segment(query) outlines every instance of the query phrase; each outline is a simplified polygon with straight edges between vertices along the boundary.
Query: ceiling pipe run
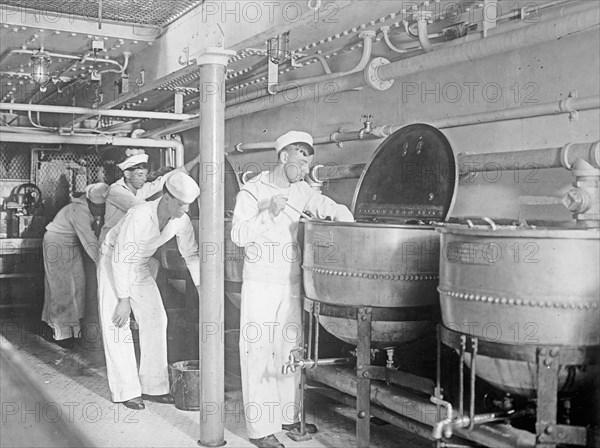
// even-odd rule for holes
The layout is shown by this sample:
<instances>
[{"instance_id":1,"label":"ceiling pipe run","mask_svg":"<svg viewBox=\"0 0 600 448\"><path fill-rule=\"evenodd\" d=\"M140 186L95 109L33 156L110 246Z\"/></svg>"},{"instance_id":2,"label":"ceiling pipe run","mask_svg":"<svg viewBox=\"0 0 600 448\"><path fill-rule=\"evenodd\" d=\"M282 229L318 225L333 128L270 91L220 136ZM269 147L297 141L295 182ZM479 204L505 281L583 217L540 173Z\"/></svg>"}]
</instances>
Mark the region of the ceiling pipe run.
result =
<instances>
[{"instance_id":1,"label":"ceiling pipe run","mask_svg":"<svg viewBox=\"0 0 600 448\"><path fill-rule=\"evenodd\" d=\"M454 46L448 46L431 53L427 53L376 67L374 71L376 82L370 84L376 89L378 84L426 71L461 63L471 63L472 61L493 56L507 52L520 50L525 46L532 46L546 42L560 39L572 34L598 25L600 21L600 10L596 2L595 8L568 15L562 18L528 26L509 33L496 35L483 39Z\"/></svg>"},{"instance_id":2,"label":"ceiling pipe run","mask_svg":"<svg viewBox=\"0 0 600 448\"><path fill-rule=\"evenodd\" d=\"M227 108L225 112L225 119L227 120L246 115L255 112L283 106L284 105L311 99L316 100L324 98L330 98L334 99L336 94L346 91L358 88L364 85L363 73L354 73L354 74L340 78L337 82L333 83L329 81L322 82L301 87L281 94L273 95L257 98L253 101L250 101ZM181 122L147 131L146 135L150 137L156 137L185 131L199 126L200 119L197 117Z\"/></svg>"},{"instance_id":3,"label":"ceiling pipe run","mask_svg":"<svg viewBox=\"0 0 600 448\"><path fill-rule=\"evenodd\" d=\"M363 52L360 60L356 66L349 71L331 74L321 75L298 80L293 80L280 83L271 87L271 93L266 89L261 89L256 91L252 91L250 95L246 95L242 94L227 102L227 106L229 107L257 98L267 97L269 95L288 91L299 88L306 85L322 82L329 82L339 78L363 71L369 62L372 53L373 41L376 36L375 31L365 31L359 35L363 42Z\"/></svg>"},{"instance_id":4,"label":"ceiling pipe run","mask_svg":"<svg viewBox=\"0 0 600 448\"><path fill-rule=\"evenodd\" d=\"M11 103L0 103L0 110L41 112L58 114L81 115L91 115L95 117L104 116L128 118L143 118L161 120L185 120L196 117L198 115L184 114L178 114L161 112L126 110L100 109L80 107L62 106L57 106L37 104Z\"/></svg>"},{"instance_id":5,"label":"ceiling pipe run","mask_svg":"<svg viewBox=\"0 0 600 448\"><path fill-rule=\"evenodd\" d=\"M395 76L399 78L408 74L413 74L427 70L466 61L471 62L473 60L529 46L561 38L578 31L598 25L599 19L599 12L597 4L591 7L586 4L583 10L568 15L562 10L546 22L521 28L505 33L452 46L421 55L380 66L375 71L383 83ZM326 97L364 86L365 82L363 73L354 73L340 78L334 83L325 81L300 87L277 95L257 96L250 97L246 102L231 106L226 109L226 120L279 107L297 102L309 100L317 101ZM199 120L195 118L184 122L149 131L150 136L165 135L184 131L198 126ZM463 124L451 124L446 127L467 125ZM529 116L544 115L540 113Z\"/></svg>"},{"instance_id":6,"label":"ceiling pipe run","mask_svg":"<svg viewBox=\"0 0 600 448\"><path fill-rule=\"evenodd\" d=\"M60 144L102 146L108 145L126 147L151 148L172 148L175 153L175 163L176 167L184 165L184 147L182 143L176 140L122 137L116 137L100 135L69 135L45 134L40 132L27 134L23 133L3 132L0 129L0 142L7 143Z\"/></svg>"}]
</instances>

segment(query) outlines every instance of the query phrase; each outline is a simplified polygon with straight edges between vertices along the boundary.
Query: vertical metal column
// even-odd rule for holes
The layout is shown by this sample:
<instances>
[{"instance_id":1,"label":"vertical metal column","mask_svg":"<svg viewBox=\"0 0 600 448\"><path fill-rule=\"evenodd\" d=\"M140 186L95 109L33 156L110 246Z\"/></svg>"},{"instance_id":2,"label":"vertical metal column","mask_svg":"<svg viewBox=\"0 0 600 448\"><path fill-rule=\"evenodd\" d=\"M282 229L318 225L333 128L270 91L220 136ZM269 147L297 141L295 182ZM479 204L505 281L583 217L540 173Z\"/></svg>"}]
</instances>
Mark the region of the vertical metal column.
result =
<instances>
[{"instance_id":1,"label":"vertical metal column","mask_svg":"<svg viewBox=\"0 0 600 448\"><path fill-rule=\"evenodd\" d=\"M559 360L557 359L559 352L558 347L552 348L543 347L537 349L537 398L536 421L536 447L542 448L555 448L557 444L555 437L557 423L558 387L558 382Z\"/></svg>"},{"instance_id":2,"label":"vertical metal column","mask_svg":"<svg viewBox=\"0 0 600 448\"><path fill-rule=\"evenodd\" d=\"M357 330L358 335L357 356L357 422L356 427L358 448L368 448L370 440L370 391L371 383L369 369L370 365L371 347L371 323L372 319L371 308L359 308L357 311Z\"/></svg>"},{"instance_id":3,"label":"vertical metal column","mask_svg":"<svg viewBox=\"0 0 600 448\"><path fill-rule=\"evenodd\" d=\"M200 113L199 142L201 158L198 183L201 189L200 202L200 222L198 239L200 250L200 297L199 336L201 381L200 388L200 434L199 445L215 447L224 445L224 423L222 416L224 405L224 346L221 335L224 330L224 264L222 260L224 247L224 185L222 180L224 165L225 88L225 68L232 53L219 48L207 48L198 60L200 79Z\"/></svg>"}]
</instances>

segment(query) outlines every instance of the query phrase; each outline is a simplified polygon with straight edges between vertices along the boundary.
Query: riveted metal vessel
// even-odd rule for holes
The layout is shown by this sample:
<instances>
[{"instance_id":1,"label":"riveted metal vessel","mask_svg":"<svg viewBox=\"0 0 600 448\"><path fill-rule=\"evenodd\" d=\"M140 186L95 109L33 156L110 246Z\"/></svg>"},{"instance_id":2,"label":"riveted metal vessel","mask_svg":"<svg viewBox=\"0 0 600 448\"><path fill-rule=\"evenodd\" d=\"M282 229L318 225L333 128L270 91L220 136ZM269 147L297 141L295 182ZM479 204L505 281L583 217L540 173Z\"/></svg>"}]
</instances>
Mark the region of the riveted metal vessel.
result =
<instances>
[{"instance_id":1,"label":"riveted metal vessel","mask_svg":"<svg viewBox=\"0 0 600 448\"><path fill-rule=\"evenodd\" d=\"M429 125L417 124L408 126L395 133L383 142L366 165L355 192L352 207L356 222L350 223L310 220L304 223L304 290L307 298L331 307L370 307L378 317L371 322L371 338L373 346L389 346L413 341L432 331L432 321L439 311L439 300L437 292L439 265L439 237L430 222L444 220L452 206L456 184L456 166L451 147L442 133ZM357 344L357 321L336 313L322 314L319 319L326 329L339 338L353 344Z\"/></svg>"},{"instance_id":2,"label":"riveted metal vessel","mask_svg":"<svg viewBox=\"0 0 600 448\"><path fill-rule=\"evenodd\" d=\"M600 233L598 229L587 229L499 225L488 219L489 224L481 225L444 224L438 227L441 237L440 283L439 288L443 323L449 329L471 334L483 340L514 345L516 351L521 346L579 347L600 347L600 281L598 275L600 268ZM536 387L536 367L535 363L481 356L477 359L477 375L497 387L510 393L533 397ZM571 388L585 384L600 372L592 366L564 366L559 370L559 388Z\"/></svg>"}]
</instances>

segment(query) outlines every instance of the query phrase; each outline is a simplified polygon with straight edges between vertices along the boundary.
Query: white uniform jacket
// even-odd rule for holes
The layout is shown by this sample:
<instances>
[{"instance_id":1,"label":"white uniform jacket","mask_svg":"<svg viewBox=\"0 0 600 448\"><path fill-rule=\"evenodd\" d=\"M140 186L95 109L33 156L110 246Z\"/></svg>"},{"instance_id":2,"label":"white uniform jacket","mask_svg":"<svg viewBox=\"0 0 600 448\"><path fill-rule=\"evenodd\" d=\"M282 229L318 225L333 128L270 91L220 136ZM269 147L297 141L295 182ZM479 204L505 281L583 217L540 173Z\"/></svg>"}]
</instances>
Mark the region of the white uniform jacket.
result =
<instances>
[{"instance_id":1,"label":"white uniform jacket","mask_svg":"<svg viewBox=\"0 0 600 448\"><path fill-rule=\"evenodd\" d=\"M330 217L337 221L354 221L353 217L347 207L336 202L314 190L304 181L293 183L289 188L281 189L271 182L269 171L265 171L246 183L238 194L232 224L231 238L235 244L245 249L245 259L243 275L244 279L277 283L294 283L299 280L302 248L298 247L297 236L300 213L287 206L277 217L273 217L268 210L272 196L284 195L291 206L298 211L310 212L314 216L323 219Z\"/></svg>"},{"instance_id":2,"label":"white uniform jacket","mask_svg":"<svg viewBox=\"0 0 600 448\"><path fill-rule=\"evenodd\" d=\"M131 207L142 203L148 198L161 191L168 176L162 176L151 182L147 182L139 189L134 194L126 184L124 177L118 180L109 186L106 195L106 206L104 220L104 224L99 239L100 243L104 240L108 231L118 223Z\"/></svg>"}]
</instances>

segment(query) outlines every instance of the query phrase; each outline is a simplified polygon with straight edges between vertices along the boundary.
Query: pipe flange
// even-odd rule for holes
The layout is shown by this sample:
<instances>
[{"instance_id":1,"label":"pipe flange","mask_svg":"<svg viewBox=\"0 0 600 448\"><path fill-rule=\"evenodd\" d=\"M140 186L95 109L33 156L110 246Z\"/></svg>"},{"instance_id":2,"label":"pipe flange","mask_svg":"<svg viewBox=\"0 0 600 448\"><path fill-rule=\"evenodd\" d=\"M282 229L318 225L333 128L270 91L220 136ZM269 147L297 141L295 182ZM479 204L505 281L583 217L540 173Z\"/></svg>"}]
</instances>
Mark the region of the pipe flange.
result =
<instances>
[{"instance_id":1,"label":"pipe flange","mask_svg":"<svg viewBox=\"0 0 600 448\"><path fill-rule=\"evenodd\" d=\"M377 57L372 60L367 66L364 71L365 80L369 86L377 90L384 91L389 89L393 85L394 81L393 79L389 80L384 80L380 79L377 73L379 67L391 63L388 59L381 57Z\"/></svg>"}]
</instances>

